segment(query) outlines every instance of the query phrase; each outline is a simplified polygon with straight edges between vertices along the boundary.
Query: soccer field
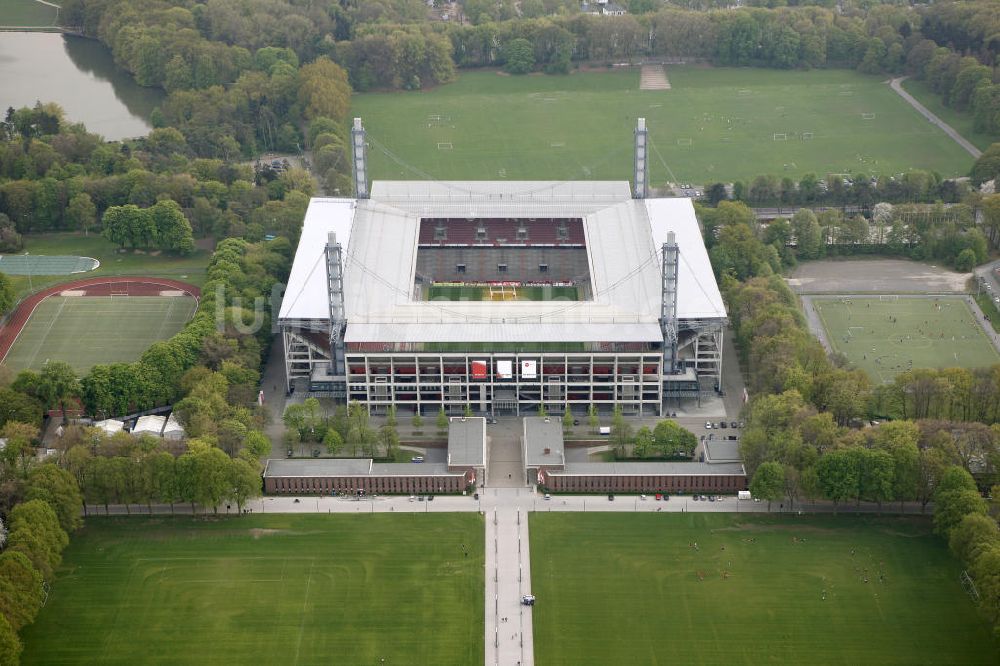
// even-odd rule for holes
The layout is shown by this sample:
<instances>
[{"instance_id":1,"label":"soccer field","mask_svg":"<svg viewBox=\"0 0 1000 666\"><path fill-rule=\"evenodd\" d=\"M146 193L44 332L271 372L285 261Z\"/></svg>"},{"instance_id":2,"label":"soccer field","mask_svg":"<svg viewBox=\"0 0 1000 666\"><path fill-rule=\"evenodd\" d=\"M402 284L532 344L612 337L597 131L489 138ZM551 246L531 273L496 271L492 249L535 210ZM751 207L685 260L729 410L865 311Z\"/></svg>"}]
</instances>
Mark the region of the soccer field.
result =
<instances>
[{"instance_id":1,"label":"soccer field","mask_svg":"<svg viewBox=\"0 0 1000 666\"><path fill-rule=\"evenodd\" d=\"M96 364L134 361L156 341L167 339L179 331L193 315L197 306L196 300L188 296L176 297L74 297L52 296L39 303L3 362L15 372L27 369L39 370L48 360L65 361L82 374Z\"/></svg>"},{"instance_id":2,"label":"soccer field","mask_svg":"<svg viewBox=\"0 0 1000 666\"><path fill-rule=\"evenodd\" d=\"M882 296L878 297L813 298L813 304L827 334L827 338L834 350L843 353L858 367L865 370L874 381L890 382L898 373L917 368L982 367L1000 363L1000 356L973 315L964 297L933 297Z\"/></svg>"},{"instance_id":3,"label":"soccer field","mask_svg":"<svg viewBox=\"0 0 1000 666\"><path fill-rule=\"evenodd\" d=\"M495 288L492 297L490 287L480 286L435 286L428 287L428 300L435 301L498 301L511 300L534 301L579 301L578 287L556 286L527 286L507 287L501 292L499 287Z\"/></svg>"},{"instance_id":4,"label":"soccer field","mask_svg":"<svg viewBox=\"0 0 1000 666\"><path fill-rule=\"evenodd\" d=\"M347 665L482 664L484 595L483 519L477 514L337 515L257 515L225 518L91 518L70 543L46 604L35 623L23 631L25 647L22 664L262 664L342 664Z\"/></svg>"},{"instance_id":5,"label":"soccer field","mask_svg":"<svg viewBox=\"0 0 1000 666\"><path fill-rule=\"evenodd\" d=\"M806 173L899 173L914 168L934 170L945 176L967 175L973 159L941 131L929 123L878 78L844 70L794 71L668 66L671 91L639 91L639 70L577 73L567 76L502 77L494 72L463 72L457 82L427 91L359 94L352 97L352 113L363 118L371 145L368 153L374 179L402 179L517 180L630 179L635 118L646 116L651 138L650 179L655 187L667 181L696 183L747 179L762 174L799 177Z\"/></svg>"},{"instance_id":6,"label":"soccer field","mask_svg":"<svg viewBox=\"0 0 1000 666\"><path fill-rule=\"evenodd\" d=\"M929 521L852 516L807 517L723 514L665 513L532 513L530 519L532 590L538 600L533 612L536 663L551 666L626 664L996 664L1000 658L997 642L958 580L961 568L941 539L931 534Z\"/></svg>"}]
</instances>

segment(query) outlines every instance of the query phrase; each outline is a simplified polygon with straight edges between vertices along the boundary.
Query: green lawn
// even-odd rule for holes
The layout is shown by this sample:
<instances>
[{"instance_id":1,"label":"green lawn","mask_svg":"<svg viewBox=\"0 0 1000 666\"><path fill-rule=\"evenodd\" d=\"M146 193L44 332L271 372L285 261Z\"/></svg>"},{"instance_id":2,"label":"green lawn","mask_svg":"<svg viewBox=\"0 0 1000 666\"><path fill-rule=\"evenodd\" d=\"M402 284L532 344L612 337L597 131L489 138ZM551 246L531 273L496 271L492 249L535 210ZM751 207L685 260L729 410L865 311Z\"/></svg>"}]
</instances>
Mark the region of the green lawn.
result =
<instances>
[{"instance_id":1,"label":"green lawn","mask_svg":"<svg viewBox=\"0 0 1000 666\"><path fill-rule=\"evenodd\" d=\"M84 235L77 233L53 233L41 235L30 235L25 237L25 251L39 255L74 255L91 257L101 261L100 267L93 271L71 275L45 276L11 276L20 297L51 285L78 279L100 276L130 275L178 279L199 286L204 282L208 263L212 253L206 250L198 250L186 257L181 257L163 254L155 256L148 253L137 254L130 250L123 253L118 252L118 247L98 234Z\"/></svg>"},{"instance_id":2,"label":"green lawn","mask_svg":"<svg viewBox=\"0 0 1000 666\"><path fill-rule=\"evenodd\" d=\"M843 70L790 71L673 66L666 68L673 88L666 91L639 91L639 71L577 73L567 76L504 77L494 72L464 72L457 82L428 91L360 94L354 95L352 113L363 118L372 146L369 152L374 179L423 179L426 174L439 179L628 179L631 175L635 117L647 117L653 151L650 162L652 184L661 185L666 181L700 183L748 178L765 173L796 177L808 173L902 172L911 168L932 169L946 176L966 175L973 159L895 94L881 79Z\"/></svg>"},{"instance_id":3,"label":"green lawn","mask_svg":"<svg viewBox=\"0 0 1000 666\"><path fill-rule=\"evenodd\" d=\"M56 25L56 9L33 0L0 0L0 25L5 26L32 27L44 27ZM48 0L53 4L61 3Z\"/></svg>"},{"instance_id":4,"label":"green lawn","mask_svg":"<svg viewBox=\"0 0 1000 666\"><path fill-rule=\"evenodd\" d=\"M986 150L991 144L1000 140L1000 136L993 136L974 131L974 122L970 113L957 111L952 108L944 106L940 97L932 91L925 81L907 79L902 84L903 88L937 116L950 125L966 139L982 150Z\"/></svg>"},{"instance_id":5,"label":"green lawn","mask_svg":"<svg viewBox=\"0 0 1000 666\"><path fill-rule=\"evenodd\" d=\"M537 301L575 301L579 300L577 288L564 286L525 286L513 288L517 298L508 300ZM471 286L435 286L428 287L428 300L435 301L486 301L491 300L489 287ZM498 295L496 301L502 300Z\"/></svg>"},{"instance_id":6,"label":"green lawn","mask_svg":"<svg viewBox=\"0 0 1000 666\"><path fill-rule=\"evenodd\" d=\"M39 303L3 361L5 365L16 373L26 369L40 370L48 360L65 361L81 374L88 372L96 364L134 361L155 342L169 338L181 330L194 314L198 303L192 297L72 297L52 296Z\"/></svg>"},{"instance_id":7,"label":"green lawn","mask_svg":"<svg viewBox=\"0 0 1000 666\"><path fill-rule=\"evenodd\" d=\"M628 664L845 664L997 664L1000 653L987 625L959 583L960 566L924 521L867 517L780 517L760 515L674 513L666 514L535 513L530 515L532 591L539 599L533 611L535 662L546 666Z\"/></svg>"},{"instance_id":8,"label":"green lawn","mask_svg":"<svg viewBox=\"0 0 1000 666\"><path fill-rule=\"evenodd\" d=\"M83 531L73 537L46 604L35 623L23 631L25 650L21 664L159 664L204 666L214 664L322 664L367 665L438 664L468 665L483 662L483 519L477 514L273 515L256 515L214 519L167 518L89 519Z\"/></svg>"},{"instance_id":9,"label":"green lawn","mask_svg":"<svg viewBox=\"0 0 1000 666\"><path fill-rule=\"evenodd\" d=\"M895 300L881 300L888 297L814 298L813 302L833 349L844 354L856 365L864 370L876 381L890 382L896 374L912 368L981 367L1000 363L1000 356L973 315L963 297L899 297Z\"/></svg>"}]
</instances>

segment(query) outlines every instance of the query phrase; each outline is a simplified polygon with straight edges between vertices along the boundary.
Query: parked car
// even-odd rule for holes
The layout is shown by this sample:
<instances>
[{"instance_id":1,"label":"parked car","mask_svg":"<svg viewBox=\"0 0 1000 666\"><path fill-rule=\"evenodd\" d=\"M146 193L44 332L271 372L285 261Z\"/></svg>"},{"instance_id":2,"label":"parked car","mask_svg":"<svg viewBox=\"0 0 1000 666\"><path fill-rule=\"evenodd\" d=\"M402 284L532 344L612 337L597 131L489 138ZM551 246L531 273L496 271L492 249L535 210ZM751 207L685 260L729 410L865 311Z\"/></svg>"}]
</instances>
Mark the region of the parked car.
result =
<instances>
[{"instance_id":1,"label":"parked car","mask_svg":"<svg viewBox=\"0 0 1000 666\"><path fill-rule=\"evenodd\" d=\"M427 497L427 501L433 501L434 497L433 495L428 495Z\"/></svg>"},{"instance_id":2,"label":"parked car","mask_svg":"<svg viewBox=\"0 0 1000 666\"><path fill-rule=\"evenodd\" d=\"M608 496L608 500L610 501L614 501L614 495L613 493L609 493Z\"/></svg>"},{"instance_id":3,"label":"parked car","mask_svg":"<svg viewBox=\"0 0 1000 666\"><path fill-rule=\"evenodd\" d=\"M724 421L720 421L719 425L719 429L720 428L724 429L728 427L726 422Z\"/></svg>"},{"instance_id":4,"label":"parked car","mask_svg":"<svg viewBox=\"0 0 1000 666\"><path fill-rule=\"evenodd\" d=\"M712 422L708 421L706 421L705 426L706 429L712 429L713 427L713 426Z\"/></svg>"},{"instance_id":5,"label":"parked car","mask_svg":"<svg viewBox=\"0 0 1000 666\"><path fill-rule=\"evenodd\" d=\"M410 459L412 463L423 463L424 461L424 456L414 456Z\"/></svg>"},{"instance_id":6,"label":"parked car","mask_svg":"<svg viewBox=\"0 0 1000 666\"><path fill-rule=\"evenodd\" d=\"M700 500L700 496L696 494L695 496L694 494L692 499L695 501L699 501Z\"/></svg>"},{"instance_id":7,"label":"parked car","mask_svg":"<svg viewBox=\"0 0 1000 666\"><path fill-rule=\"evenodd\" d=\"M738 428L738 424L735 420L730 423L730 427L736 429L734 428Z\"/></svg>"},{"instance_id":8,"label":"parked car","mask_svg":"<svg viewBox=\"0 0 1000 666\"><path fill-rule=\"evenodd\" d=\"M419 496L417 498L418 501L423 502L425 499L423 495Z\"/></svg>"},{"instance_id":9,"label":"parked car","mask_svg":"<svg viewBox=\"0 0 1000 666\"><path fill-rule=\"evenodd\" d=\"M551 499L551 495L549 493L545 493L543 499L545 500L549 500Z\"/></svg>"}]
</instances>

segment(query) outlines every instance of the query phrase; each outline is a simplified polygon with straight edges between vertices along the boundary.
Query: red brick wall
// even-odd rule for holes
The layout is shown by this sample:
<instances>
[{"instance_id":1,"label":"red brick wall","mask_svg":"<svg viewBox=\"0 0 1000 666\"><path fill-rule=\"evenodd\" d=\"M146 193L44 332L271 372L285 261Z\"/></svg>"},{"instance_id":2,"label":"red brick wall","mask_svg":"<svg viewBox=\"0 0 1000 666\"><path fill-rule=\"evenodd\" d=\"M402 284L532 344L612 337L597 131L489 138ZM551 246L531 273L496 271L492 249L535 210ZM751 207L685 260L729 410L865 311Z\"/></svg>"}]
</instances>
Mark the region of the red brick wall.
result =
<instances>
[{"instance_id":1,"label":"red brick wall","mask_svg":"<svg viewBox=\"0 0 1000 666\"><path fill-rule=\"evenodd\" d=\"M546 487L553 491L566 492L616 492L653 493L661 491L676 493L710 492L731 493L746 489L747 481L745 475L675 476L631 476L572 476L546 475Z\"/></svg>"},{"instance_id":2,"label":"red brick wall","mask_svg":"<svg viewBox=\"0 0 1000 666\"><path fill-rule=\"evenodd\" d=\"M311 477L265 477L265 490L267 494L290 495L313 494L330 494L336 492L355 493L359 488L370 494L455 493L463 491L471 481L471 474L442 477L409 476Z\"/></svg>"}]
</instances>

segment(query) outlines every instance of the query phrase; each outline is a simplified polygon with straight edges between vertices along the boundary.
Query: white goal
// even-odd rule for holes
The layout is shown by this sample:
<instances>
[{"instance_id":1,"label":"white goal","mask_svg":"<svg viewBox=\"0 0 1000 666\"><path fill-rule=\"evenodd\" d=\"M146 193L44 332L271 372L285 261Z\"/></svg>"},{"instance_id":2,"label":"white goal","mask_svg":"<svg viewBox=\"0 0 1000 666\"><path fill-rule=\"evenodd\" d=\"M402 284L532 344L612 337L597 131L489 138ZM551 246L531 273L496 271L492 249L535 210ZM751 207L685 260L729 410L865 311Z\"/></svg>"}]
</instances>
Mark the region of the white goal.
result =
<instances>
[{"instance_id":1,"label":"white goal","mask_svg":"<svg viewBox=\"0 0 1000 666\"><path fill-rule=\"evenodd\" d=\"M437 145L438 150L452 150L454 145L450 142L438 142Z\"/></svg>"},{"instance_id":2,"label":"white goal","mask_svg":"<svg viewBox=\"0 0 1000 666\"><path fill-rule=\"evenodd\" d=\"M682 146L691 146L693 142L691 138L679 138L681 139L677 139L677 145Z\"/></svg>"},{"instance_id":3,"label":"white goal","mask_svg":"<svg viewBox=\"0 0 1000 666\"><path fill-rule=\"evenodd\" d=\"M786 141L787 139L787 133L774 133L773 138L774 141Z\"/></svg>"},{"instance_id":4,"label":"white goal","mask_svg":"<svg viewBox=\"0 0 1000 666\"><path fill-rule=\"evenodd\" d=\"M896 295L880 295L880 301L885 302L898 302L900 296Z\"/></svg>"},{"instance_id":5,"label":"white goal","mask_svg":"<svg viewBox=\"0 0 1000 666\"><path fill-rule=\"evenodd\" d=\"M804 131L801 135L802 140L812 140L814 137L814 132L810 131Z\"/></svg>"},{"instance_id":6,"label":"white goal","mask_svg":"<svg viewBox=\"0 0 1000 666\"><path fill-rule=\"evenodd\" d=\"M865 120L872 120L876 119L876 114L874 113L863 113L861 117Z\"/></svg>"}]
</instances>

